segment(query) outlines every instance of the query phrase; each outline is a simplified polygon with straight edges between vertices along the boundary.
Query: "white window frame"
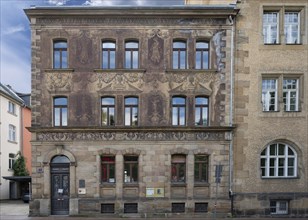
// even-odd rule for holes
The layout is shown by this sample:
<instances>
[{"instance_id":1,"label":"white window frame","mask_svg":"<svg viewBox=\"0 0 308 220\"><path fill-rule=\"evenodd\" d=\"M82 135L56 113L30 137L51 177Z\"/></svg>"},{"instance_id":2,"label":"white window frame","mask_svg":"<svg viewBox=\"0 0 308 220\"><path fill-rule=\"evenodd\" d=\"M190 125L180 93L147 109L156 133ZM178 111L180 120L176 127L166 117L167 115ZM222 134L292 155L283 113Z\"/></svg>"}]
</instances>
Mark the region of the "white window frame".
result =
<instances>
[{"instance_id":1,"label":"white window frame","mask_svg":"<svg viewBox=\"0 0 308 220\"><path fill-rule=\"evenodd\" d=\"M299 81L298 79L290 78L284 78L283 81L283 91L284 109L286 111L298 111L299 107ZM291 104L291 94L295 92L296 93L295 98L296 99L295 104L295 110L290 110ZM291 89L285 88L285 86L290 85L287 81L289 80L296 80L296 86L295 90L294 88ZM286 99L284 95L284 94L286 93ZM286 81L286 84L285 83Z\"/></svg>"},{"instance_id":2,"label":"white window frame","mask_svg":"<svg viewBox=\"0 0 308 220\"><path fill-rule=\"evenodd\" d=\"M264 11L263 14L263 32L264 40L263 38L264 44L279 44L279 12L274 12ZM277 18L276 17L277 22L272 22L268 21L269 19L267 15L273 15L275 14ZM274 41L273 42L274 38L272 38L272 27L275 27L276 25L276 41Z\"/></svg>"},{"instance_id":3,"label":"white window frame","mask_svg":"<svg viewBox=\"0 0 308 220\"><path fill-rule=\"evenodd\" d=\"M9 124L9 141L16 142L16 127L13 125Z\"/></svg>"},{"instance_id":4,"label":"white window frame","mask_svg":"<svg viewBox=\"0 0 308 220\"><path fill-rule=\"evenodd\" d=\"M300 44L300 13L298 12L290 12L286 11L284 14L284 25L285 43L288 44ZM298 19L297 20L299 21L295 22L289 22L287 18L288 15L293 15L291 14L296 14ZM292 29L297 26L297 39L294 39L292 36Z\"/></svg>"},{"instance_id":5,"label":"white window frame","mask_svg":"<svg viewBox=\"0 0 308 220\"><path fill-rule=\"evenodd\" d=\"M16 114L16 106L13 102L9 101L8 106L8 112L12 114Z\"/></svg>"},{"instance_id":6,"label":"white window frame","mask_svg":"<svg viewBox=\"0 0 308 220\"><path fill-rule=\"evenodd\" d=\"M259 159L265 159L265 164L264 168L261 163L260 165L262 178L293 178L297 177L297 154L295 150L290 146L286 144L282 143L272 143L267 146L264 150L265 150L265 155L261 155ZM280 144L285 146L283 155L278 155L278 153L275 155L270 155L270 146L273 146L271 145L276 145L276 152L278 152L278 148ZM279 165L279 159L283 159L284 160L283 169L283 176L279 176L278 173L278 169L283 167ZM270 163L270 159L274 159L274 175L270 175L270 167L271 169ZM288 159L290 159L291 158L295 159L294 160L294 165L295 166L291 167L288 164ZM293 168L293 175L288 175L288 168ZM289 148L293 151L294 155L289 155L288 152ZM263 177L262 174L262 169L265 169L265 174Z\"/></svg>"},{"instance_id":7,"label":"white window frame","mask_svg":"<svg viewBox=\"0 0 308 220\"><path fill-rule=\"evenodd\" d=\"M285 200L282 200L278 201L271 201L271 203L276 203L275 204L275 206L271 206L273 205L271 204L270 208L271 210L271 214L288 214L288 209L289 201ZM274 212L272 212L272 208L273 209L277 210Z\"/></svg>"},{"instance_id":8,"label":"white window frame","mask_svg":"<svg viewBox=\"0 0 308 220\"><path fill-rule=\"evenodd\" d=\"M263 111L267 112L270 111L278 111L278 79L270 79L264 78L266 79L262 79L262 105ZM275 82L275 88L264 88L264 82L267 81L271 81L269 80L274 80ZM274 110L270 110L270 106L271 104L270 102L272 98L270 94L274 92Z\"/></svg>"},{"instance_id":9,"label":"white window frame","mask_svg":"<svg viewBox=\"0 0 308 220\"><path fill-rule=\"evenodd\" d=\"M15 154L11 153L9 153L9 168L10 170L13 169L13 166L15 162Z\"/></svg>"}]
</instances>

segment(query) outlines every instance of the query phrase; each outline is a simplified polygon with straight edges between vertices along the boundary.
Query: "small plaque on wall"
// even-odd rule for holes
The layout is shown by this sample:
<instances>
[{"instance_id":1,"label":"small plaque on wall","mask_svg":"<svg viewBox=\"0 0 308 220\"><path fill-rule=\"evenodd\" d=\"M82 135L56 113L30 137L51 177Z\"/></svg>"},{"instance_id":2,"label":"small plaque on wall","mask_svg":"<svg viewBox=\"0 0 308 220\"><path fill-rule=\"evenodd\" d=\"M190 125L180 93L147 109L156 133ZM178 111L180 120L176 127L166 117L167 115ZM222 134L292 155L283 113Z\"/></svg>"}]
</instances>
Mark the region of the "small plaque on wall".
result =
<instances>
[{"instance_id":1,"label":"small plaque on wall","mask_svg":"<svg viewBox=\"0 0 308 220\"><path fill-rule=\"evenodd\" d=\"M86 194L86 189L84 188L79 188L78 190L78 194Z\"/></svg>"},{"instance_id":2,"label":"small plaque on wall","mask_svg":"<svg viewBox=\"0 0 308 220\"><path fill-rule=\"evenodd\" d=\"M44 173L44 169L42 167L38 167L40 168L37 168L37 173Z\"/></svg>"},{"instance_id":3,"label":"small plaque on wall","mask_svg":"<svg viewBox=\"0 0 308 220\"><path fill-rule=\"evenodd\" d=\"M152 197L155 198L160 197L164 197L164 188L146 188L146 197L150 197L148 198Z\"/></svg>"}]
</instances>

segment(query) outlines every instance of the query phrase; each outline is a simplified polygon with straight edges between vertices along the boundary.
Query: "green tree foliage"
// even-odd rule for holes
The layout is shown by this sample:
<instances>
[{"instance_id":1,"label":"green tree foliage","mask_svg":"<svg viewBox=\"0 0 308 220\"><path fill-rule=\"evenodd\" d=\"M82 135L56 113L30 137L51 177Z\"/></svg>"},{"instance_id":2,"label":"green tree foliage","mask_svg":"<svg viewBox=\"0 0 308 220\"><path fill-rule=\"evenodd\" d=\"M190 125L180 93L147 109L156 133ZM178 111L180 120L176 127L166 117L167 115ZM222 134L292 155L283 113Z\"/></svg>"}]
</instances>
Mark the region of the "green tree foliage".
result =
<instances>
[{"instance_id":1,"label":"green tree foliage","mask_svg":"<svg viewBox=\"0 0 308 220\"><path fill-rule=\"evenodd\" d=\"M28 170L27 170L24 156L22 156L20 150L16 155L16 159L13 165L14 176L28 176L29 174Z\"/></svg>"}]
</instances>

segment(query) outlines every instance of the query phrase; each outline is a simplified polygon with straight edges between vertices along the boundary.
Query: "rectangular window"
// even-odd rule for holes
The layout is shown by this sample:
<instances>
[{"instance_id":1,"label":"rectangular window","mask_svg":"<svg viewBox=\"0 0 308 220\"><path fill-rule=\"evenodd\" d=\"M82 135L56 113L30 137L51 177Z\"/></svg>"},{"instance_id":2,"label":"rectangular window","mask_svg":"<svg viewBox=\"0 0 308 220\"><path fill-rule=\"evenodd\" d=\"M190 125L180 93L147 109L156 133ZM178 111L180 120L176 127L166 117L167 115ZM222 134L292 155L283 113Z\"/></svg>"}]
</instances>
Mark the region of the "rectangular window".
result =
<instances>
[{"instance_id":1,"label":"rectangular window","mask_svg":"<svg viewBox=\"0 0 308 220\"><path fill-rule=\"evenodd\" d=\"M113 156L101 156L101 164L102 182L105 183L115 183L115 157Z\"/></svg>"},{"instance_id":2,"label":"rectangular window","mask_svg":"<svg viewBox=\"0 0 308 220\"><path fill-rule=\"evenodd\" d=\"M173 97L172 100L172 125L178 126L182 126L186 124L186 98L182 97Z\"/></svg>"},{"instance_id":3,"label":"rectangular window","mask_svg":"<svg viewBox=\"0 0 308 220\"><path fill-rule=\"evenodd\" d=\"M114 203L109 203L111 204L101 204L101 213L114 213L115 208L114 207Z\"/></svg>"},{"instance_id":4,"label":"rectangular window","mask_svg":"<svg viewBox=\"0 0 308 220\"><path fill-rule=\"evenodd\" d=\"M195 203L195 212L199 212L203 213L208 211L208 203Z\"/></svg>"},{"instance_id":5,"label":"rectangular window","mask_svg":"<svg viewBox=\"0 0 308 220\"><path fill-rule=\"evenodd\" d=\"M125 126L137 126L138 124L138 98L132 97L128 97L126 98L125 99Z\"/></svg>"},{"instance_id":6,"label":"rectangular window","mask_svg":"<svg viewBox=\"0 0 308 220\"><path fill-rule=\"evenodd\" d=\"M208 124L208 108L209 110L208 98L204 97L196 97L195 100L195 125L203 126L207 126Z\"/></svg>"},{"instance_id":7,"label":"rectangular window","mask_svg":"<svg viewBox=\"0 0 308 220\"><path fill-rule=\"evenodd\" d=\"M103 97L101 100L101 110L102 108L101 115L102 125L104 126L108 126L115 125L115 98L111 97Z\"/></svg>"},{"instance_id":8,"label":"rectangular window","mask_svg":"<svg viewBox=\"0 0 308 220\"><path fill-rule=\"evenodd\" d=\"M132 41L130 42L126 42L125 45L125 68L128 69L138 69L139 67L139 43L137 42Z\"/></svg>"},{"instance_id":9,"label":"rectangular window","mask_svg":"<svg viewBox=\"0 0 308 220\"><path fill-rule=\"evenodd\" d=\"M9 141L16 142L16 127L15 126L10 124L9 127Z\"/></svg>"},{"instance_id":10,"label":"rectangular window","mask_svg":"<svg viewBox=\"0 0 308 220\"><path fill-rule=\"evenodd\" d=\"M137 183L138 181L138 156L124 156L124 183Z\"/></svg>"},{"instance_id":11,"label":"rectangular window","mask_svg":"<svg viewBox=\"0 0 308 220\"><path fill-rule=\"evenodd\" d=\"M67 62L68 61L67 56L67 42L62 40L58 41L55 41L53 44L53 68L58 69L66 68L68 67Z\"/></svg>"},{"instance_id":12,"label":"rectangular window","mask_svg":"<svg viewBox=\"0 0 308 220\"><path fill-rule=\"evenodd\" d=\"M9 101L8 106L8 112L12 114L16 114L16 105L13 103Z\"/></svg>"},{"instance_id":13,"label":"rectangular window","mask_svg":"<svg viewBox=\"0 0 308 220\"><path fill-rule=\"evenodd\" d=\"M270 210L271 214L288 214L288 201L270 201Z\"/></svg>"},{"instance_id":14,"label":"rectangular window","mask_svg":"<svg viewBox=\"0 0 308 220\"><path fill-rule=\"evenodd\" d=\"M9 153L9 169L13 169L13 167L15 160L15 154L11 153Z\"/></svg>"},{"instance_id":15,"label":"rectangular window","mask_svg":"<svg viewBox=\"0 0 308 220\"><path fill-rule=\"evenodd\" d=\"M267 44L278 44L279 42L279 33L278 29L279 25L279 13L277 12L264 12L263 17L263 29L264 43Z\"/></svg>"},{"instance_id":16,"label":"rectangular window","mask_svg":"<svg viewBox=\"0 0 308 220\"><path fill-rule=\"evenodd\" d=\"M67 126L67 117L68 113L67 102L67 98L65 97L56 97L58 98L54 98L54 126Z\"/></svg>"},{"instance_id":17,"label":"rectangular window","mask_svg":"<svg viewBox=\"0 0 308 220\"><path fill-rule=\"evenodd\" d=\"M124 213L138 213L138 203L124 203Z\"/></svg>"},{"instance_id":18,"label":"rectangular window","mask_svg":"<svg viewBox=\"0 0 308 220\"><path fill-rule=\"evenodd\" d=\"M115 68L116 60L115 62L116 44L113 42L107 41L102 43L102 68L105 69L113 69Z\"/></svg>"},{"instance_id":19,"label":"rectangular window","mask_svg":"<svg viewBox=\"0 0 308 220\"><path fill-rule=\"evenodd\" d=\"M283 82L283 94L284 110L287 111L298 111L298 96L299 94L298 87L299 80L297 79L284 79Z\"/></svg>"},{"instance_id":20,"label":"rectangular window","mask_svg":"<svg viewBox=\"0 0 308 220\"><path fill-rule=\"evenodd\" d=\"M266 79L262 80L262 99L263 111L276 111L278 110L277 105L278 105L277 102L278 101L277 96L277 79Z\"/></svg>"},{"instance_id":21,"label":"rectangular window","mask_svg":"<svg viewBox=\"0 0 308 220\"><path fill-rule=\"evenodd\" d=\"M198 69L209 69L209 46L208 42L199 41L201 42L196 42L196 63L195 68Z\"/></svg>"},{"instance_id":22,"label":"rectangular window","mask_svg":"<svg viewBox=\"0 0 308 220\"><path fill-rule=\"evenodd\" d=\"M195 161L194 174L195 182L208 182L208 156L206 155L195 155Z\"/></svg>"},{"instance_id":23,"label":"rectangular window","mask_svg":"<svg viewBox=\"0 0 308 220\"><path fill-rule=\"evenodd\" d=\"M300 17L298 12L285 12L284 21L284 28L285 40L286 44L299 44L300 42Z\"/></svg>"},{"instance_id":24,"label":"rectangular window","mask_svg":"<svg viewBox=\"0 0 308 220\"><path fill-rule=\"evenodd\" d=\"M173 69L187 69L187 55L186 42L180 41L174 41L173 44Z\"/></svg>"},{"instance_id":25,"label":"rectangular window","mask_svg":"<svg viewBox=\"0 0 308 220\"><path fill-rule=\"evenodd\" d=\"M171 168L171 174L172 180L170 180L174 183L185 183L186 179L186 155L172 155Z\"/></svg>"},{"instance_id":26,"label":"rectangular window","mask_svg":"<svg viewBox=\"0 0 308 220\"><path fill-rule=\"evenodd\" d=\"M185 203L172 203L172 213L184 213L185 211Z\"/></svg>"}]
</instances>

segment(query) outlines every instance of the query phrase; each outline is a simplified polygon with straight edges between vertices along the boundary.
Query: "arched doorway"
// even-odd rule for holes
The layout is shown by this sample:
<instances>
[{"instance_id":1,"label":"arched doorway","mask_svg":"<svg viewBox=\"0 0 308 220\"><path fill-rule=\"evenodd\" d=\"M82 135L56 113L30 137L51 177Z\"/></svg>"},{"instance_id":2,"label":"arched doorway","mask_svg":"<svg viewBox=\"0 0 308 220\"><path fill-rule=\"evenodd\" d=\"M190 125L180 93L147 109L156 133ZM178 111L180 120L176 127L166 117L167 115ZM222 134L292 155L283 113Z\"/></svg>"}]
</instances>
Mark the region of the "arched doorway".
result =
<instances>
[{"instance_id":1,"label":"arched doorway","mask_svg":"<svg viewBox=\"0 0 308 220\"><path fill-rule=\"evenodd\" d=\"M68 215L69 213L69 203L70 193L69 195L70 189L69 190L70 182L70 161L66 156L62 155L60 155L53 157L50 164L51 166L50 170L51 176L51 210L51 214L54 215Z\"/></svg>"}]
</instances>

